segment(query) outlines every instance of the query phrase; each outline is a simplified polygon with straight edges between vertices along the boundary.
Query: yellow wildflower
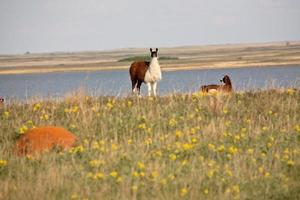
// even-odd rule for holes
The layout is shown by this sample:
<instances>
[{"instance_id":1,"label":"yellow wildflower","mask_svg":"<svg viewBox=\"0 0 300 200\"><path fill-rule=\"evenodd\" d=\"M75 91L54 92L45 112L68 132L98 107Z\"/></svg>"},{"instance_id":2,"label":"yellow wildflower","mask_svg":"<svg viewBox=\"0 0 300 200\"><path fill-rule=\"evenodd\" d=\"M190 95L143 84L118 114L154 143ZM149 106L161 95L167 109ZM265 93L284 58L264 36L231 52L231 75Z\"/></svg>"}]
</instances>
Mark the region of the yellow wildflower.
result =
<instances>
[{"instance_id":1,"label":"yellow wildflower","mask_svg":"<svg viewBox=\"0 0 300 200\"><path fill-rule=\"evenodd\" d=\"M163 185L166 185L167 184L167 180L165 179L163 179L159 182Z\"/></svg>"},{"instance_id":2,"label":"yellow wildflower","mask_svg":"<svg viewBox=\"0 0 300 200\"><path fill-rule=\"evenodd\" d=\"M159 150L155 152L154 155L156 157L161 157L162 155L162 151Z\"/></svg>"},{"instance_id":3,"label":"yellow wildflower","mask_svg":"<svg viewBox=\"0 0 300 200\"><path fill-rule=\"evenodd\" d=\"M226 114L228 113L228 110L225 106L223 109L223 113Z\"/></svg>"},{"instance_id":4,"label":"yellow wildflower","mask_svg":"<svg viewBox=\"0 0 300 200\"><path fill-rule=\"evenodd\" d=\"M207 172L207 175L210 179L214 174L214 170L210 170Z\"/></svg>"},{"instance_id":5,"label":"yellow wildflower","mask_svg":"<svg viewBox=\"0 0 300 200\"><path fill-rule=\"evenodd\" d=\"M112 109L113 108L113 104L110 102L109 101L106 105L106 106L108 109Z\"/></svg>"},{"instance_id":6,"label":"yellow wildflower","mask_svg":"<svg viewBox=\"0 0 300 200\"><path fill-rule=\"evenodd\" d=\"M88 178L92 178L93 177L93 173L92 172L88 172L86 176Z\"/></svg>"},{"instance_id":7,"label":"yellow wildflower","mask_svg":"<svg viewBox=\"0 0 300 200\"><path fill-rule=\"evenodd\" d=\"M128 139L127 142L127 144L130 144L128 145L132 144L132 139Z\"/></svg>"},{"instance_id":8,"label":"yellow wildflower","mask_svg":"<svg viewBox=\"0 0 300 200\"><path fill-rule=\"evenodd\" d=\"M100 172L97 172L94 176L94 177L92 178L97 179L99 180L104 178L104 174Z\"/></svg>"},{"instance_id":9,"label":"yellow wildflower","mask_svg":"<svg viewBox=\"0 0 300 200\"><path fill-rule=\"evenodd\" d=\"M137 164L138 168L142 170L143 169L145 169L145 165L141 162L139 161Z\"/></svg>"},{"instance_id":10,"label":"yellow wildflower","mask_svg":"<svg viewBox=\"0 0 300 200\"><path fill-rule=\"evenodd\" d=\"M208 149L212 151L215 151L215 145L210 143L208 145Z\"/></svg>"},{"instance_id":11,"label":"yellow wildflower","mask_svg":"<svg viewBox=\"0 0 300 200\"><path fill-rule=\"evenodd\" d=\"M266 132L267 130L268 132L269 128L265 126L263 128L262 126L262 131Z\"/></svg>"},{"instance_id":12,"label":"yellow wildflower","mask_svg":"<svg viewBox=\"0 0 300 200\"><path fill-rule=\"evenodd\" d=\"M295 131L298 133L300 133L300 125L296 125L295 127Z\"/></svg>"},{"instance_id":13,"label":"yellow wildflower","mask_svg":"<svg viewBox=\"0 0 300 200\"><path fill-rule=\"evenodd\" d=\"M228 148L228 153L232 154L236 154L238 151L238 149L236 147L232 146Z\"/></svg>"},{"instance_id":14,"label":"yellow wildflower","mask_svg":"<svg viewBox=\"0 0 300 200\"><path fill-rule=\"evenodd\" d=\"M40 109L41 108L41 104L38 103L34 105L33 110L34 111L36 111Z\"/></svg>"},{"instance_id":15,"label":"yellow wildflower","mask_svg":"<svg viewBox=\"0 0 300 200\"><path fill-rule=\"evenodd\" d=\"M176 124L177 126L177 121L173 118L169 120L169 126L174 127Z\"/></svg>"},{"instance_id":16,"label":"yellow wildflower","mask_svg":"<svg viewBox=\"0 0 300 200\"><path fill-rule=\"evenodd\" d=\"M143 177L145 177L145 173L144 172L140 172L140 176Z\"/></svg>"},{"instance_id":17,"label":"yellow wildflower","mask_svg":"<svg viewBox=\"0 0 300 200\"><path fill-rule=\"evenodd\" d=\"M138 187L137 185L134 185L131 187L132 191L137 191Z\"/></svg>"},{"instance_id":18,"label":"yellow wildflower","mask_svg":"<svg viewBox=\"0 0 300 200\"><path fill-rule=\"evenodd\" d=\"M145 145L149 145L152 144L152 139L150 138L146 138L148 139L145 139L144 143Z\"/></svg>"},{"instance_id":19,"label":"yellow wildflower","mask_svg":"<svg viewBox=\"0 0 300 200\"><path fill-rule=\"evenodd\" d=\"M232 189L233 193L237 193L236 194L240 193L240 189L238 185L234 185L233 187L232 185Z\"/></svg>"},{"instance_id":20,"label":"yellow wildflower","mask_svg":"<svg viewBox=\"0 0 300 200\"><path fill-rule=\"evenodd\" d=\"M183 167L184 166L188 164L188 161L187 160L183 160L181 163Z\"/></svg>"},{"instance_id":21,"label":"yellow wildflower","mask_svg":"<svg viewBox=\"0 0 300 200\"><path fill-rule=\"evenodd\" d=\"M174 154L170 154L169 157L172 161L173 159L173 161L177 159L177 156Z\"/></svg>"},{"instance_id":22,"label":"yellow wildflower","mask_svg":"<svg viewBox=\"0 0 300 200\"><path fill-rule=\"evenodd\" d=\"M142 130L145 130L147 128L145 123L142 123L138 125L138 128Z\"/></svg>"},{"instance_id":23,"label":"yellow wildflower","mask_svg":"<svg viewBox=\"0 0 300 200\"><path fill-rule=\"evenodd\" d=\"M206 194L206 196L209 192L209 190L207 188L203 190L204 194Z\"/></svg>"},{"instance_id":24,"label":"yellow wildflower","mask_svg":"<svg viewBox=\"0 0 300 200\"><path fill-rule=\"evenodd\" d=\"M192 149L193 147L193 145L189 143L186 143L182 145L183 149L187 151L188 150Z\"/></svg>"},{"instance_id":25,"label":"yellow wildflower","mask_svg":"<svg viewBox=\"0 0 300 200\"><path fill-rule=\"evenodd\" d=\"M90 166L93 167L100 167L98 166L103 165L106 163L102 160L91 160L89 163Z\"/></svg>"},{"instance_id":26,"label":"yellow wildflower","mask_svg":"<svg viewBox=\"0 0 300 200\"><path fill-rule=\"evenodd\" d=\"M190 131L191 136L192 135L196 134L196 129L195 128L191 128Z\"/></svg>"},{"instance_id":27,"label":"yellow wildflower","mask_svg":"<svg viewBox=\"0 0 300 200\"><path fill-rule=\"evenodd\" d=\"M111 144L111 149L112 151L116 151L118 149L118 145L116 144Z\"/></svg>"},{"instance_id":28,"label":"yellow wildflower","mask_svg":"<svg viewBox=\"0 0 300 200\"><path fill-rule=\"evenodd\" d=\"M295 164L295 162L291 160L288 160L287 163L289 166L294 166Z\"/></svg>"},{"instance_id":29,"label":"yellow wildflower","mask_svg":"<svg viewBox=\"0 0 300 200\"><path fill-rule=\"evenodd\" d=\"M176 130L175 134L177 138L179 138L183 136L183 135L182 131L178 130Z\"/></svg>"},{"instance_id":30,"label":"yellow wildflower","mask_svg":"<svg viewBox=\"0 0 300 200\"><path fill-rule=\"evenodd\" d=\"M23 134L28 131L28 127L25 125L24 125L20 127L19 132L21 134Z\"/></svg>"},{"instance_id":31,"label":"yellow wildflower","mask_svg":"<svg viewBox=\"0 0 300 200\"><path fill-rule=\"evenodd\" d=\"M159 175L160 174L156 171L152 171L154 172L151 172L150 177L154 179L158 177Z\"/></svg>"},{"instance_id":32,"label":"yellow wildflower","mask_svg":"<svg viewBox=\"0 0 300 200\"><path fill-rule=\"evenodd\" d=\"M250 147L247 151L248 154L252 155L254 151L255 150L251 148Z\"/></svg>"},{"instance_id":33,"label":"yellow wildflower","mask_svg":"<svg viewBox=\"0 0 300 200\"><path fill-rule=\"evenodd\" d=\"M124 182L123 181L123 177L118 177L116 181L118 183Z\"/></svg>"},{"instance_id":34,"label":"yellow wildflower","mask_svg":"<svg viewBox=\"0 0 300 200\"><path fill-rule=\"evenodd\" d=\"M198 139L197 141L197 138L193 138L191 139L192 143L197 143Z\"/></svg>"},{"instance_id":35,"label":"yellow wildflower","mask_svg":"<svg viewBox=\"0 0 300 200\"><path fill-rule=\"evenodd\" d=\"M139 173L136 171L135 170L132 174L133 177L139 177Z\"/></svg>"},{"instance_id":36,"label":"yellow wildflower","mask_svg":"<svg viewBox=\"0 0 300 200\"><path fill-rule=\"evenodd\" d=\"M71 199L78 199L78 195L75 193L74 193L71 195Z\"/></svg>"},{"instance_id":37,"label":"yellow wildflower","mask_svg":"<svg viewBox=\"0 0 300 200\"><path fill-rule=\"evenodd\" d=\"M132 101L128 101L127 104L128 107L131 107L132 105Z\"/></svg>"},{"instance_id":38,"label":"yellow wildflower","mask_svg":"<svg viewBox=\"0 0 300 200\"><path fill-rule=\"evenodd\" d=\"M169 174L168 177L170 180L174 180L175 179L175 175L173 174Z\"/></svg>"},{"instance_id":39,"label":"yellow wildflower","mask_svg":"<svg viewBox=\"0 0 300 200\"><path fill-rule=\"evenodd\" d=\"M5 118L8 118L10 114L8 111L5 111L3 115L4 115Z\"/></svg>"},{"instance_id":40,"label":"yellow wildflower","mask_svg":"<svg viewBox=\"0 0 300 200\"><path fill-rule=\"evenodd\" d=\"M116 171L112 171L110 174L110 176L114 177L114 178L118 176L118 173Z\"/></svg>"},{"instance_id":41,"label":"yellow wildflower","mask_svg":"<svg viewBox=\"0 0 300 200\"><path fill-rule=\"evenodd\" d=\"M287 94L289 95L293 95L295 92L296 91L292 88L288 88L290 89L287 89Z\"/></svg>"},{"instance_id":42,"label":"yellow wildflower","mask_svg":"<svg viewBox=\"0 0 300 200\"><path fill-rule=\"evenodd\" d=\"M180 196L185 196L186 195L188 191L187 188L182 188L180 191Z\"/></svg>"},{"instance_id":43,"label":"yellow wildflower","mask_svg":"<svg viewBox=\"0 0 300 200\"><path fill-rule=\"evenodd\" d=\"M6 160L2 160L1 158L0 163L0 167L3 167L7 165L7 161Z\"/></svg>"},{"instance_id":44,"label":"yellow wildflower","mask_svg":"<svg viewBox=\"0 0 300 200\"><path fill-rule=\"evenodd\" d=\"M93 149L99 149L100 147L99 143L97 141L93 141L91 147Z\"/></svg>"},{"instance_id":45,"label":"yellow wildflower","mask_svg":"<svg viewBox=\"0 0 300 200\"><path fill-rule=\"evenodd\" d=\"M223 152L225 149L224 145L220 145L218 148L219 153L220 152Z\"/></svg>"}]
</instances>

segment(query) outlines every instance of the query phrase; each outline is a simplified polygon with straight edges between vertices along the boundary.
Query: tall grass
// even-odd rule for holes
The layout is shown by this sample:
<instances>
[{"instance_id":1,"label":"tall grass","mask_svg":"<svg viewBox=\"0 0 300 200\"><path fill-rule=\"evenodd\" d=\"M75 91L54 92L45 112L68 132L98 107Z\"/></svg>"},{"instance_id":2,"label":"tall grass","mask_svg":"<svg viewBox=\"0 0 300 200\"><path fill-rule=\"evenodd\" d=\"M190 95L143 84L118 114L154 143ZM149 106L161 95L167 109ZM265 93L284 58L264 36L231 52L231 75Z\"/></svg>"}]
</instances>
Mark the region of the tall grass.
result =
<instances>
[{"instance_id":1,"label":"tall grass","mask_svg":"<svg viewBox=\"0 0 300 200\"><path fill-rule=\"evenodd\" d=\"M0 115L0 199L300 199L300 106L300 92L293 90L288 90L282 93L271 91L236 93L230 96L211 95L207 96L201 94L181 95L153 98L123 98L78 96L59 101L50 100L31 103L14 102L2 109ZM65 127L79 137L78 145L69 151L61 152L51 152L38 156L16 157L12 150L16 138L30 128L45 125L53 125Z\"/></svg>"}]
</instances>

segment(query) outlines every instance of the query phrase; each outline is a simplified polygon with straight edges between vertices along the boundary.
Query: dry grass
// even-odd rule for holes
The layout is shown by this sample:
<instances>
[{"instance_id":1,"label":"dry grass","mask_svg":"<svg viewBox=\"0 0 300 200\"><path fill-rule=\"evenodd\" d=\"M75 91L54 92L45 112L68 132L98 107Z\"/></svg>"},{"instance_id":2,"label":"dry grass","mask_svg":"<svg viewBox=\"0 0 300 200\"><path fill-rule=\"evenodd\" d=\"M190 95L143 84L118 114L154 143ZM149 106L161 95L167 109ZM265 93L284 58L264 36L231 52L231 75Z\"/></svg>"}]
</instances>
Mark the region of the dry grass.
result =
<instances>
[{"instance_id":1,"label":"dry grass","mask_svg":"<svg viewBox=\"0 0 300 200\"><path fill-rule=\"evenodd\" d=\"M300 109L300 92L290 89L283 92L266 91L243 93L236 93L231 96L193 94L189 95L177 95L154 98L125 98L80 96L76 99L68 98L58 101L53 100L28 103L15 102L0 111L0 199L170 199L300 199ZM54 152L34 157L18 157L12 154L12 147L17 137L28 129L44 125L55 125L64 127L78 136L80 143L68 152Z\"/></svg>"}]
</instances>

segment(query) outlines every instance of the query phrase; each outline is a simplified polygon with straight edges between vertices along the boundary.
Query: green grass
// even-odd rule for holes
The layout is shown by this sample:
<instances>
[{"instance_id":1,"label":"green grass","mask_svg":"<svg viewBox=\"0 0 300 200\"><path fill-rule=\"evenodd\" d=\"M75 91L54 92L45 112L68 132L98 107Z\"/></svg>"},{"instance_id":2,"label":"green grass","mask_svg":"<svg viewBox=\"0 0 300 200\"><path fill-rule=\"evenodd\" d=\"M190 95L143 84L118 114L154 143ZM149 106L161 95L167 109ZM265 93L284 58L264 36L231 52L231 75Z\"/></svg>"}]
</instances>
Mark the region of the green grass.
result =
<instances>
[{"instance_id":1,"label":"green grass","mask_svg":"<svg viewBox=\"0 0 300 200\"><path fill-rule=\"evenodd\" d=\"M0 199L300 199L300 93L291 89L281 93L272 91L237 93L230 96L213 95L207 96L199 94L170 96L154 98L133 98L89 97L82 94L59 101L46 101L27 103L15 102L0 110ZM12 152L13 145L20 133L34 126L44 125L55 125L64 127L78 136L79 140L78 146L69 151L57 153L53 152L46 153L41 156L17 157Z\"/></svg>"},{"instance_id":2,"label":"green grass","mask_svg":"<svg viewBox=\"0 0 300 200\"><path fill-rule=\"evenodd\" d=\"M150 59L150 56L144 55L140 56L135 56L131 57L123 58L117 61L120 62L127 62L142 61L150 61L151 57ZM160 62L161 61L168 60L178 60L178 58L177 57L163 56L161 57L159 57Z\"/></svg>"}]
</instances>

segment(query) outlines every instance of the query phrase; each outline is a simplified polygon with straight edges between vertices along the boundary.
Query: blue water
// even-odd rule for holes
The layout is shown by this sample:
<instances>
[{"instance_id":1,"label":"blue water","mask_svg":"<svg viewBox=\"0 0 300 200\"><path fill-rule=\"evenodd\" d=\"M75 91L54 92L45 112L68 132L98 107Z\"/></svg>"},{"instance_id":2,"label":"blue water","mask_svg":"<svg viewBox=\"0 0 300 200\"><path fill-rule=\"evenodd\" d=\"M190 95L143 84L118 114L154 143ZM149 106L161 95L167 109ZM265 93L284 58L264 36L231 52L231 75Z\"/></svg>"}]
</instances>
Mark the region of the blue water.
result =
<instances>
[{"instance_id":1,"label":"blue water","mask_svg":"<svg viewBox=\"0 0 300 200\"><path fill-rule=\"evenodd\" d=\"M69 93L83 88L88 94L97 96L102 95L111 95L122 96L131 94L131 85L127 69L126 71L109 71L87 72L73 72L57 73L35 74L9 75L0 75L0 96L7 98L28 99L35 97L61 97ZM281 67L268 67L262 68L254 67L250 68L234 69L195 70L189 71L185 71L163 72L163 79L158 85L158 91L159 95L164 95L176 92L181 92L185 93L197 91L202 84L220 84L219 80L226 74L230 76L235 90L250 90L272 88L277 88L300 87L300 66L285 66ZM143 83L142 88L142 94L146 94L146 87Z\"/></svg>"}]
</instances>

